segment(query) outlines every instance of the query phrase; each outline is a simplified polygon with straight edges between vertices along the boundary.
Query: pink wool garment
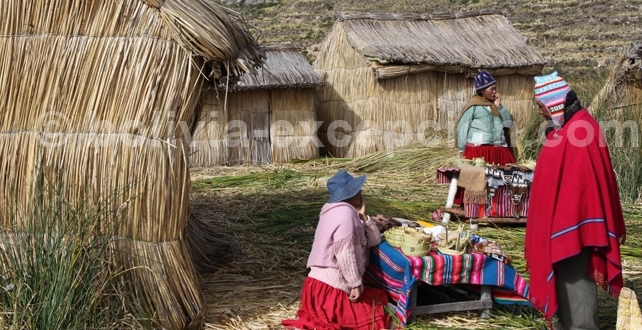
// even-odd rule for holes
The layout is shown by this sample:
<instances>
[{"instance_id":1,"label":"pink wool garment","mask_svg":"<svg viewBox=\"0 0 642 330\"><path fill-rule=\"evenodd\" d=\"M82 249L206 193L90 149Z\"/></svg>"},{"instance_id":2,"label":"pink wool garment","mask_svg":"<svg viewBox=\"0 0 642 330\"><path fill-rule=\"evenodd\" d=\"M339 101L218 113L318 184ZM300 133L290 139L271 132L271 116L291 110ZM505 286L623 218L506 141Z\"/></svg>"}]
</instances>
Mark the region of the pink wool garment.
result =
<instances>
[{"instance_id":1,"label":"pink wool garment","mask_svg":"<svg viewBox=\"0 0 642 330\"><path fill-rule=\"evenodd\" d=\"M360 219L357 210L345 201L336 203L328 203L323 206L315 233L315 237L308 260L307 267L311 268L309 276L349 293L350 289L361 286L367 260L367 249L381 243L381 236L374 221L368 221L364 224Z\"/></svg>"}]
</instances>

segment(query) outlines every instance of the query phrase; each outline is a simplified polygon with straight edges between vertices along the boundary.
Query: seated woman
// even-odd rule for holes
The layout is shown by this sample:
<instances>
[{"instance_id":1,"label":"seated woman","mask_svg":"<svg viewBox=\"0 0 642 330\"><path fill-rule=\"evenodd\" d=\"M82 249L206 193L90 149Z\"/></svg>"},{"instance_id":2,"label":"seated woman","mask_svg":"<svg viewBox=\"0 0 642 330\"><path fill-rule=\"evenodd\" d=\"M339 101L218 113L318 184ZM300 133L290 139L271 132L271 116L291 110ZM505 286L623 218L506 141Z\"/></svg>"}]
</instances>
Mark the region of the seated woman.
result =
<instances>
[{"instance_id":1,"label":"seated woman","mask_svg":"<svg viewBox=\"0 0 642 330\"><path fill-rule=\"evenodd\" d=\"M310 271L303 285L300 308L296 320L283 320L282 324L288 328L307 329L388 329L391 317L384 311L388 301L385 291L363 286L362 279L366 265L369 248L378 245L381 241L381 234L374 221L370 221L365 212L365 205L361 192L366 176L354 177L341 169L337 174L330 178L326 184L331 197L322 208L307 266Z\"/></svg>"}]
</instances>

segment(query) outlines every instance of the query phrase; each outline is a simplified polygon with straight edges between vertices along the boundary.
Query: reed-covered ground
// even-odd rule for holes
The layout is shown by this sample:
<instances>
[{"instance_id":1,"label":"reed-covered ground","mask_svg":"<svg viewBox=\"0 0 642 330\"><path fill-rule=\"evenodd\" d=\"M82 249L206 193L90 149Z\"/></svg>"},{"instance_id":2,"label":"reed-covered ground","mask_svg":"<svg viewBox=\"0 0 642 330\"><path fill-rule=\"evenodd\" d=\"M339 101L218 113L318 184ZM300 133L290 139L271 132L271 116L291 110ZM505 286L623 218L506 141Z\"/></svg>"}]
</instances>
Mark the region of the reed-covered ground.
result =
<instances>
[{"instance_id":1,"label":"reed-covered ground","mask_svg":"<svg viewBox=\"0 0 642 330\"><path fill-rule=\"evenodd\" d=\"M301 285L304 279L305 266L320 208L328 198L325 181L339 169L345 169L356 175L366 174L368 178L364 190L367 212L416 220L429 220L433 211L445 204L447 186L435 184L435 172L438 167L453 163L457 153L447 142L440 147L410 146L351 160L329 158L275 166L250 166L192 169L192 211L198 218L235 237L244 253L214 273L203 278L202 286L210 309L207 326L212 329L263 329L280 328L280 319L294 316L298 307ZM612 130L607 132L614 166L618 176L627 227L627 242L622 248L625 284L639 295L642 291L642 240L642 207L640 197L642 153L635 133L622 134ZM539 313L531 309L507 306L494 308L491 319L481 319L476 311L421 316L411 329L447 329L470 328L539 329L547 327ZM503 227L481 225L478 234L498 241L513 260L513 266L527 279L523 255L524 227ZM567 78L585 105L589 105L593 97L607 83L608 71ZM520 131L522 141L532 141L521 147L521 160L535 159L541 146L536 135L541 120L535 115L533 121ZM640 106L626 107L617 112L611 111L611 105L604 104L591 110L598 120L631 120L640 125ZM618 302L600 290L600 329L615 329ZM622 143L614 143L617 134L623 137Z\"/></svg>"},{"instance_id":2,"label":"reed-covered ground","mask_svg":"<svg viewBox=\"0 0 642 330\"><path fill-rule=\"evenodd\" d=\"M435 168L452 162L454 151L448 147L436 148L412 146L387 153L380 153L351 161L326 159L285 166L216 168L194 171L192 209L199 218L236 237L243 251L242 255L213 274L203 278L203 287L210 309L208 326L217 329L242 329L279 328L280 320L285 317L293 317L298 306L300 290L304 277L305 266L320 208L327 199L325 181L341 167L355 174L366 174L368 178L364 190L368 214L381 214L415 220L429 220L432 212L444 204L448 188L434 183ZM480 319L476 312L465 312L424 316L411 328L419 329L444 328L516 328L529 329L546 327L538 313L528 308L501 307L494 310L492 319ZM624 205L629 239L623 249L626 285L642 294L642 265L639 261L642 245L639 239L642 206ZM527 278L523 256L524 227L497 227L481 226L478 234L499 241L513 259L513 266ZM600 316L602 328L614 328L618 302L603 294L600 298Z\"/></svg>"}]
</instances>

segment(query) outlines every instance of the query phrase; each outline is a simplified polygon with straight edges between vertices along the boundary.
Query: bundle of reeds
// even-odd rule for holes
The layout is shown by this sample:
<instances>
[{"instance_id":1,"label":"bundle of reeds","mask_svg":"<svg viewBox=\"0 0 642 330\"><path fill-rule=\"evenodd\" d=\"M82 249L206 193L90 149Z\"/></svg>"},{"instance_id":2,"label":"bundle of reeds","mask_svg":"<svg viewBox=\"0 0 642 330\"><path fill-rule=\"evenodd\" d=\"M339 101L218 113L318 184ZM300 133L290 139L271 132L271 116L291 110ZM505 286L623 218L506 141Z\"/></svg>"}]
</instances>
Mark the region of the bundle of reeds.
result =
<instances>
[{"instance_id":1,"label":"bundle of reeds","mask_svg":"<svg viewBox=\"0 0 642 330\"><path fill-rule=\"evenodd\" d=\"M4 231L18 232L27 230L23 223L33 211L35 191L39 178L45 178L64 199L92 208L107 196L114 195L107 208L114 211L103 221L116 223L111 235L122 238L114 247L124 252L121 258L113 257L110 262L132 269L122 283L138 294L128 296L125 303L141 307L139 318L147 318L156 327L177 329L200 328L204 320L205 306L184 238L189 212L188 136L194 121L204 78L205 62L215 74L223 68L230 74L239 74L261 63L262 51L247 31L237 14L206 0L126 1L65 0L54 3L46 1L13 2L4 0L0 5L3 19L0 42L1 58L3 64L0 103L3 118L0 122L0 165L6 178L0 186L0 222ZM100 226L105 231L112 226Z\"/></svg>"},{"instance_id":2,"label":"bundle of reeds","mask_svg":"<svg viewBox=\"0 0 642 330\"><path fill-rule=\"evenodd\" d=\"M629 288L623 287L620 293L618 304L616 330L638 330L642 329L642 317L639 304L635 292Z\"/></svg>"},{"instance_id":3,"label":"bundle of reeds","mask_svg":"<svg viewBox=\"0 0 642 330\"><path fill-rule=\"evenodd\" d=\"M642 102L642 41L637 41L632 44L619 58L615 64L610 69L610 73L603 87L595 95L592 100L591 105L592 109L604 108L617 114L622 108L639 106Z\"/></svg>"}]
</instances>

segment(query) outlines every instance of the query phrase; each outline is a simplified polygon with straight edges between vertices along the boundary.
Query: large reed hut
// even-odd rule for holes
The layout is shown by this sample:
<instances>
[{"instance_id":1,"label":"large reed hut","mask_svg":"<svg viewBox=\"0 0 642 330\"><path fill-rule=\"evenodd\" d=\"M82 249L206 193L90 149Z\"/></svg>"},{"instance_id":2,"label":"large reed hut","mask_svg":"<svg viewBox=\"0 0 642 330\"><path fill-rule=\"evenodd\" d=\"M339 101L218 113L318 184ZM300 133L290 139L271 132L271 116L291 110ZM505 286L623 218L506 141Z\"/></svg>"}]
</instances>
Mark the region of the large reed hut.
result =
<instances>
[{"instance_id":1,"label":"large reed hut","mask_svg":"<svg viewBox=\"0 0 642 330\"><path fill-rule=\"evenodd\" d=\"M632 106L639 106L642 102L642 39L634 42L623 53L615 64L610 76L605 85L595 98L590 108L604 107L612 109L614 108L621 109Z\"/></svg>"},{"instance_id":2,"label":"large reed hut","mask_svg":"<svg viewBox=\"0 0 642 330\"><path fill-rule=\"evenodd\" d=\"M125 278L121 283L130 293L113 298L126 300L152 322L152 328L175 329L200 329L204 322L206 306L184 237L189 216L190 184L188 165L189 144L185 137L194 122L205 76L235 76L261 64L263 54L237 14L206 0L60 0L53 2L46 0L19 1L1 0L0 57L2 64L0 84L0 165L4 179L0 185L0 220L3 250L10 243L17 250L16 237L24 239L25 219L36 216L45 221L61 215L39 214L51 191L65 216L71 217L77 208L109 209L96 235L118 237L114 249L124 252L112 257L111 264L121 263ZM50 240L65 226L59 223L45 223ZM3 271L12 265L2 264ZM53 190L42 188L47 183Z\"/></svg>"},{"instance_id":3,"label":"large reed hut","mask_svg":"<svg viewBox=\"0 0 642 330\"><path fill-rule=\"evenodd\" d=\"M475 12L452 15L448 14L404 14L338 13L333 28L322 44L318 55L313 64L318 73L323 74L326 85L319 97L318 117L323 123L318 133L328 153L336 157L355 157L416 142L425 143L425 136L452 132L463 106L474 93L474 75L481 69L489 70L496 78L503 102L515 117L518 127L523 127L533 109L533 76L541 73L546 61L537 51L526 44L525 40L502 14L494 12Z\"/></svg>"},{"instance_id":4,"label":"large reed hut","mask_svg":"<svg viewBox=\"0 0 642 330\"><path fill-rule=\"evenodd\" d=\"M315 88L324 83L301 53L301 48L297 45L288 43L263 46L266 56L264 64L253 74L242 75L228 86L210 86L204 94L202 115L198 122L191 146L190 167L205 167L220 164L238 164L247 163L258 164L287 162L296 159L309 159L319 155L315 126L316 120Z\"/></svg>"}]
</instances>

